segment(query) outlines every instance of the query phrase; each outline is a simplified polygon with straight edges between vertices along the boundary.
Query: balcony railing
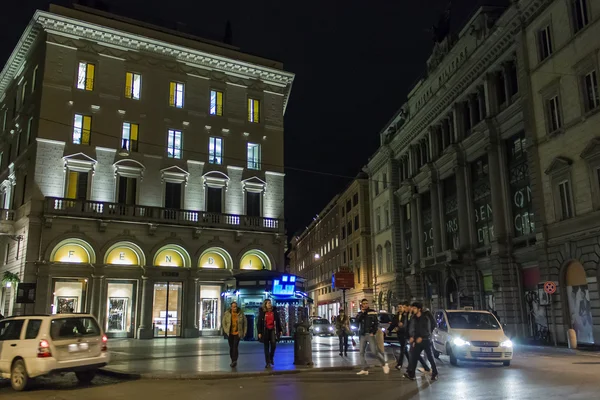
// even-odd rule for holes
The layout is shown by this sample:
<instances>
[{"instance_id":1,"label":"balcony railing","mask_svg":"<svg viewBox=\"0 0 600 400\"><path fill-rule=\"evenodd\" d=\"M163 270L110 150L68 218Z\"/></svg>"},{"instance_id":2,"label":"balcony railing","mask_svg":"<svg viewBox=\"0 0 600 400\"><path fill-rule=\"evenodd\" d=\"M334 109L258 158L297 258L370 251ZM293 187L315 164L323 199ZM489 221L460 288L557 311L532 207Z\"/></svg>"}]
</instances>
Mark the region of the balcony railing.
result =
<instances>
[{"instance_id":1,"label":"balcony railing","mask_svg":"<svg viewBox=\"0 0 600 400\"><path fill-rule=\"evenodd\" d=\"M10 222L14 221L15 215L15 211L13 210L4 209L0 209L0 222L8 221Z\"/></svg>"},{"instance_id":2,"label":"balcony railing","mask_svg":"<svg viewBox=\"0 0 600 400\"><path fill-rule=\"evenodd\" d=\"M116 220L136 221L140 222L204 227L238 229L260 231L283 232L283 222L277 219L200 211L182 210L147 206L122 204L96 201L49 197L46 197L44 211L46 215L70 216Z\"/></svg>"}]
</instances>

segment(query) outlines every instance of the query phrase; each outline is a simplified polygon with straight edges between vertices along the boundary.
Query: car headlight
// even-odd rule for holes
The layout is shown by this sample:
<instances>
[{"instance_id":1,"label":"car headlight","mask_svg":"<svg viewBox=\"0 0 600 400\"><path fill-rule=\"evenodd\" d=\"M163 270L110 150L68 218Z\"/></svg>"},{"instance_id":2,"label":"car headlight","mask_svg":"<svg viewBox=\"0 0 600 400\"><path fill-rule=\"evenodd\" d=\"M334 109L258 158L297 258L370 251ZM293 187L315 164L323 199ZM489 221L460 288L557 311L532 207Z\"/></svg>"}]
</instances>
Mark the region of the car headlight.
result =
<instances>
[{"instance_id":1,"label":"car headlight","mask_svg":"<svg viewBox=\"0 0 600 400\"><path fill-rule=\"evenodd\" d=\"M386 330L386 328L381 328L381 329L384 333Z\"/></svg>"},{"instance_id":2,"label":"car headlight","mask_svg":"<svg viewBox=\"0 0 600 400\"><path fill-rule=\"evenodd\" d=\"M502 347L506 347L510 348L513 347L513 344L511 340L505 340L507 341L503 341L500 345Z\"/></svg>"},{"instance_id":3,"label":"car headlight","mask_svg":"<svg viewBox=\"0 0 600 400\"><path fill-rule=\"evenodd\" d=\"M453 340L453 344L460 347L465 346L469 346L470 344L469 342L464 340L460 338L456 338Z\"/></svg>"},{"instance_id":4,"label":"car headlight","mask_svg":"<svg viewBox=\"0 0 600 400\"><path fill-rule=\"evenodd\" d=\"M317 327L316 326L315 331L319 332L321 330L319 329L321 328Z\"/></svg>"},{"instance_id":5,"label":"car headlight","mask_svg":"<svg viewBox=\"0 0 600 400\"><path fill-rule=\"evenodd\" d=\"M333 327L329 327L329 331L333 331Z\"/></svg>"},{"instance_id":6,"label":"car headlight","mask_svg":"<svg viewBox=\"0 0 600 400\"><path fill-rule=\"evenodd\" d=\"M353 330L357 330L357 327L355 326L351 326L352 331Z\"/></svg>"}]
</instances>

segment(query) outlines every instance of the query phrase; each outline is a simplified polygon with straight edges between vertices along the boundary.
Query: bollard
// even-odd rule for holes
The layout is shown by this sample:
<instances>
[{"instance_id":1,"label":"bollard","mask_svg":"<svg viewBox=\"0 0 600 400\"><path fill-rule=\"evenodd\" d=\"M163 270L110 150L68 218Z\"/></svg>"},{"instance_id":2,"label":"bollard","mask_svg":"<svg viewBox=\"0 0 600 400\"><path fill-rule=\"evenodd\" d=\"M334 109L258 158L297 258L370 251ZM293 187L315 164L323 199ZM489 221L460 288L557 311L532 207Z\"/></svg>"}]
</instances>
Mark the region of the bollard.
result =
<instances>
[{"instance_id":1,"label":"bollard","mask_svg":"<svg viewBox=\"0 0 600 400\"><path fill-rule=\"evenodd\" d=\"M573 329L569 329L567 332L568 340L568 344L570 349L577 349L577 340L576 331Z\"/></svg>"},{"instance_id":2,"label":"bollard","mask_svg":"<svg viewBox=\"0 0 600 400\"><path fill-rule=\"evenodd\" d=\"M312 336L308 329L308 324L304 323L299 323L295 325L294 344L294 365L304 365L311 366L313 365L312 358Z\"/></svg>"}]
</instances>

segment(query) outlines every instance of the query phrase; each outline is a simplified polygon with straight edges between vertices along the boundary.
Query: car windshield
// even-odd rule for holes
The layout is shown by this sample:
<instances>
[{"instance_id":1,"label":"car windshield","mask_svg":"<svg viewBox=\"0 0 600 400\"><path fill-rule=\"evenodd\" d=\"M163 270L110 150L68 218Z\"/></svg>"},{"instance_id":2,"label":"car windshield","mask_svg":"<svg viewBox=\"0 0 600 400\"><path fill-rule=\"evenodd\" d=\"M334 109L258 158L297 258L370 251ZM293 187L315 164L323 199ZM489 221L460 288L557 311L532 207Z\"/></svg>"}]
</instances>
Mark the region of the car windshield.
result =
<instances>
[{"instance_id":1,"label":"car windshield","mask_svg":"<svg viewBox=\"0 0 600 400\"><path fill-rule=\"evenodd\" d=\"M100 329L97 323L92 317L70 317L66 318L61 318L52 320L50 331L52 339L56 340L73 338L99 336L100 334Z\"/></svg>"},{"instance_id":2,"label":"car windshield","mask_svg":"<svg viewBox=\"0 0 600 400\"><path fill-rule=\"evenodd\" d=\"M382 323L389 323L391 322L391 318L389 314L385 313L381 313L383 314L379 314L379 322Z\"/></svg>"},{"instance_id":3,"label":"car windshield","mask_svg":"<svg viewBox=\"0 0 600 400\"><path fill-rule=\"evenodd\" d=\"M500 330L500 325L496 318L491 313L475 312L452 312L448 314L448 323L451 328L458 329L485 330Z\"/></svg>"},{"instance_id":4,"label":"car windshield","mask_svg":"<svg viewBox=\"0 0 600 400\"><path fill-rule=\"evenodd\" d=\"M313 324L317 325L322 324L329 324L329 322L325 319L315 319L314 321L313 319Z\"/></svg>"}]
</instances>

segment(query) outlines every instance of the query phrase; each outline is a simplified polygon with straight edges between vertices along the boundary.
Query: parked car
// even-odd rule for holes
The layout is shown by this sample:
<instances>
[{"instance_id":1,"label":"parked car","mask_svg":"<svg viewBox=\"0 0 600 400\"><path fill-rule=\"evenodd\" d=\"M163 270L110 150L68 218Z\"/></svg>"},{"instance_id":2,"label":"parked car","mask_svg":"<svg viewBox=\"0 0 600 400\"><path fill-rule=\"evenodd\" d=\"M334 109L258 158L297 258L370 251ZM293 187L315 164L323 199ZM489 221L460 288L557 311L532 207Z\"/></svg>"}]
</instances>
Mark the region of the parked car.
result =
<instances>
[{"instance_id":1,"label":"parked car","mask_svg":"<svg viewBox=\"0 0 600 400\"><path fill-rule=\"evenodd\" d=\"M442 310L435 313L437 325L433 333L433 345L436 358L443 354L449 356L451 365L457 366L460 360L471 361L502 362L504 366L509 366L513 356L513 343L506 335L501 324L493 314L487 311L459 310Z\"/></svg>"},{"instance_id":2,"label":"parked car","mask_svg":"<svg viewBox=\"0 0 600 400\"><path fill-rule=\"evenodd\" d=\"M56 315L40 315L12 317L0 321L0 376L10 379L12 388L17 391L25 390L33 378L56 373L74 372L78 380L83 383L88 383L92 381L98 369L107 365L111 359L107 349L107 338L97 322L94 316L87 314L58 314Z\"/></svg>"},{"instance_id":3,"label":"parked car","mask_svg":"<svg viewBox=\"0 0 600 400\"><path fill-rule=\"evenodd\" d=\"M331 336L335 335L335 328L327 319L321 318L319 319L313 319L311 327L309 329L313 336L325 336L323 335Z\"/></svg>"}]
</instances>

